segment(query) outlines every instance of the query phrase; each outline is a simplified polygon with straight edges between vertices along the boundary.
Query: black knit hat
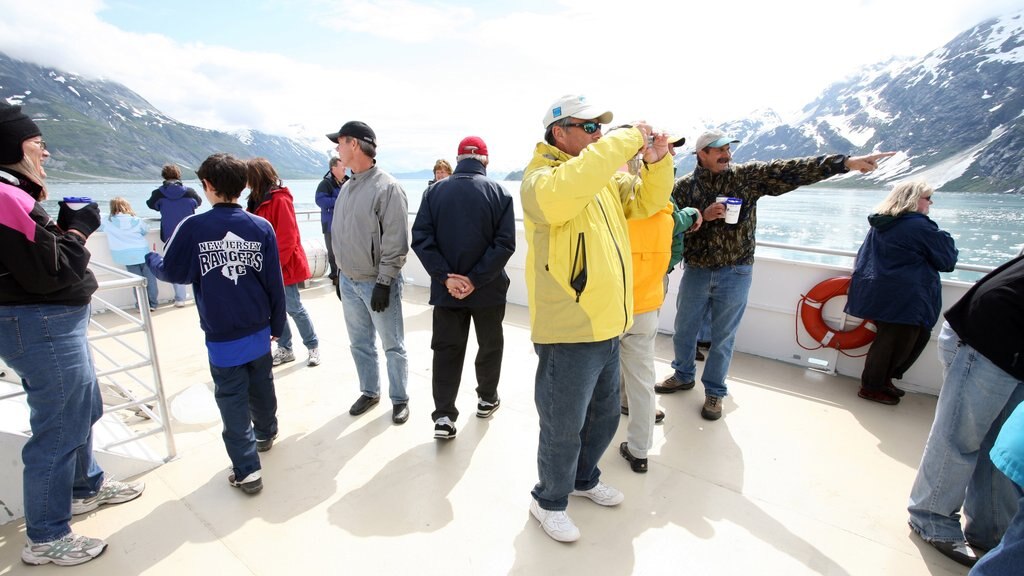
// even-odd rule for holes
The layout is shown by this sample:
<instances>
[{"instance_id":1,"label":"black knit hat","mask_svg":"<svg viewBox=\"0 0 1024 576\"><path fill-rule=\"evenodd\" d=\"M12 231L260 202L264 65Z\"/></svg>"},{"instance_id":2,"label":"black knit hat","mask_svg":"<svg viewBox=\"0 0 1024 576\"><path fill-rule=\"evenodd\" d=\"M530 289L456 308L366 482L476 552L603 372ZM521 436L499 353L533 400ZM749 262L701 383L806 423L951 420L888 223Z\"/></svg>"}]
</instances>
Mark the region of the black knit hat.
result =
<instances>
[{"instance_id":1,"label":"black knit hat","mask_svg":"<svg viewBox=\"0 0 1024 576\"><path fill-rule=\"evenodd\" d=\"M24 156L22 144L27 139L41 135L39 128L30 118L21 112L21 107L10 105L0 100L0 165L11 165L20 162Z\"/></svg>"}]
</instances>

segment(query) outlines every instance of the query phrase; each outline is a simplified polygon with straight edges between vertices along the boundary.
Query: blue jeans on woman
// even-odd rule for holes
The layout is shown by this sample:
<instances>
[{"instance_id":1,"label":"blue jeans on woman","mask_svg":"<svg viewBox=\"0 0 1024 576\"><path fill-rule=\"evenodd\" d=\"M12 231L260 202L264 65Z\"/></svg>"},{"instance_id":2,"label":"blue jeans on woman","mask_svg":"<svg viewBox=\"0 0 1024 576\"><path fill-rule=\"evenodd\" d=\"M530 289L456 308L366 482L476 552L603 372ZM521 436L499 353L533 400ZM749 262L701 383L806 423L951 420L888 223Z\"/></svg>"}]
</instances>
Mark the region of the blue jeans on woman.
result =
<instances>
[{"instance_id":1,"label":"blue jeans on woman","mask_svg":"<svg viewBox=\"0 0 1024 576\"><path fill-rule=\"evenodd\" d=\"M570 493L575 490L590 490L598 484L601 472L597 464L614 437L620 418L620 339L616 337L605 341L589 343L534 344L539 359L535 381L535 402L539 417L540 429L538 449L538 468L539 480L531 493L544 510L561 511L566 509Z\"/></svg>"},{"instance_id":2,"label":"blue jeans on woman","mask_svg":"<svg viewBox=\"0 0 1024 576\"><path fill-rule=\"evenodd\" d=\"M407 404L408 359L404 345L404 324L401 298L404 284L400 277L393 280L390 287L389 305L383 312L373 312L370 306L371 297L375 281L354 281L341 274L339 278L339 293L342 303L351 351L360 382L360 390L363 395L376 398L380 396L380 382L378 358L376 344L376 334L380 336L386 359L390 398L393 404Z\"/></svg>"},{"instance_id":3,"label":"blue jeans on woman","mask_svg":"<svg viewBox=\"0 0 1024 576\"><path fill-rule=\"evenodd\" d=\"M288 314L296 324L304 345L308 349L318 348L318 339L309 316L301 302L298 284L284 286L286 309ZM289 325L286 321L283 331L277 342L279 348L292 350L292 333Z\"/></svg>"},{"instance_id":4,"label":"blue jeans on woman","mask_svg":"<svg viewBox=\"0 0 1024 576\"><path fill-rule=\"evenodd\" d=\"M696 374L696 364L695 359L698 334L709 310L711 315L710 334L711 347L706 356L702 379L706 395L721 398L727 395L726 378L731 361L736 333L745 311L748 295L752 280L752 265L738 265L718 268L706 268L686 267L681 281L678 295L673 337L674 357L672 364L677 379L681 382L694 382Z\"/></svg>"},{"instance_id":5,"label":"blue jeans on woman","mask_svg":"<svg viewBox=\"0 0 1024 576\"><path fill-rule=\"evenodd\" d=\"M155 309L158 305L158 294L159 288L156 277L144 262L139 264L132 264L126 265L127 272L146 278L147 282L146 288L148 299L148 304L150 309ZM141 303L139 305L141 309Z\"/></svg>"},{"instance_id":6,"label":"blue jeans on woman","mask_svg":"<svg viewBox=\"0 0 1024 576\"><path fill-rule=\"evenodd\" d=\"M1005 372L972 347L961 341L947 323L943 324L938 340L939 357L944 366L944 382L940 391L935 416L909 500L910 525L925 541L950 542L967 541L987 549L997 545L1017 509L1017 501L1022 496L1020 488L994 467L989 455L1002 424L1024 398L1024 383ZM966 527L961 529L959 512L963 507Z\"/></svg>"},{"instance_id":7,"label":"blue jeans on woman","mask_svg":"<svg viewBox=\"0 0 1024 576\"><path fill-rule=\"evenodd\" d=\"M97 493L105 475L94 459L92 449L92 425L102 417L103 407L87 336L90 306L30 305L0 306L0 358L20 376L30 410L30 424L32 432L22 451L24 466L24 501L27 537L34 542L47 542L61 538L70 532L72 498L89 498Z\"/></svg>"}]
</instances>

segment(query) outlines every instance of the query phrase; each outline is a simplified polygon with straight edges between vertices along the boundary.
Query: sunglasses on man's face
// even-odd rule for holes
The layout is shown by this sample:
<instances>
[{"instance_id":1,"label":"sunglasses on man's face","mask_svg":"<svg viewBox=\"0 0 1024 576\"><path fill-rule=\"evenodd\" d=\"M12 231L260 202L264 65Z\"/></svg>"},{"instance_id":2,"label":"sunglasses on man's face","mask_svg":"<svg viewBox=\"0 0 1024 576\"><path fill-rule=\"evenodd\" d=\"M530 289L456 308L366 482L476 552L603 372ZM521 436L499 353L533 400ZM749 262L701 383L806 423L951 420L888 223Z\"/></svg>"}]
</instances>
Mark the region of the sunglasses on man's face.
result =
<instances>
[{"instance_id":1,"label":"sunglasses on man's face","mask_svg":"<svg viewBox=\"0 0 1024 576\"><path fill-rule=\"evenodd\" d=\"M592 134L596 132L601 130L601 124L593 121L585 121L587 122L573 123L569 123L565 125L568 127L578 127L584 130L584 132L588 134Z\"/></svg>"}]
</instances>

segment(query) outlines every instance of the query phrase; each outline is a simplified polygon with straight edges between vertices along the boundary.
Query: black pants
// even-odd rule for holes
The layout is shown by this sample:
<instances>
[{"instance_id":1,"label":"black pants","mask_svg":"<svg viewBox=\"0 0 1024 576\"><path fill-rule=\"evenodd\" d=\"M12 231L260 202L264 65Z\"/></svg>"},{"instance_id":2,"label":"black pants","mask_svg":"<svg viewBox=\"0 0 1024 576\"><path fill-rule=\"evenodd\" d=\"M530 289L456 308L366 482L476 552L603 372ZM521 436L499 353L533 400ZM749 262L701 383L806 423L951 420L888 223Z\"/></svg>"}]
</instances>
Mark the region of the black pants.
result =
<instances>
[{"instance_id":1,"label":"black pants","mask_svg":"<svg viewBox=\"0 0 1024 576\"><path fill-rule=\"evenodd\" d=\"M323 231L328 257L330 271L329 278L333 280L337 278L338 274L338 269L333 249L331 231L328 229Z\"/></svg>"},{"instance_id":2,"label":"black pants","mask_svg":"<svg viewBox=\"0 0 1024 576\"><path fill-rule=\"evenodd\" d=\"M460 386L471 318L475 329L478 346L478 351L475 361L477 384L477 396L490 403L498 399L497 386L499 382L504 343L502 322L505 314L505 303L497 306L464 308L433 307L433 333L431 347L434 352L432 385L435 409L431 417L434 421L445 416L456 422L459 413L455 405Z\"/></svg>"},{"instance_id":3,"label":"black pants","mask_svg":"<svg viewBox=\"0 0 1024 576\"><path fill-rule=\"evenodd\" d=\"M882 322L876 320L877 332L868 352L861 378L862 387L869 389L880 390L894 379L901 379L918 358L927 344L930 337L930 330L920 326Z\"/></svg>"}]
</instances>

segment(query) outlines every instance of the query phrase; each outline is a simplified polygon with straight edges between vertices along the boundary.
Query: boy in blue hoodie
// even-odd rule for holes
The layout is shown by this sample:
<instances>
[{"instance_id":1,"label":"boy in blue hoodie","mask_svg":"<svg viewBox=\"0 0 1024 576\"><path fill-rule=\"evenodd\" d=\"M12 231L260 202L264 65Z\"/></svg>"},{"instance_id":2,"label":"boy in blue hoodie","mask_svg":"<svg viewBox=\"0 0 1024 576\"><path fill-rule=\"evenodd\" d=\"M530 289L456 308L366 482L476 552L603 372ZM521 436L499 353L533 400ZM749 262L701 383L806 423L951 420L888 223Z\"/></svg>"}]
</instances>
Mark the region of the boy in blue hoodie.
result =
<instances>
[{"instance_id":1,"label":"boy in blue hoodie","mask_svg":"<svg viewBox=\"0 0 1024 576\"><path fill-rule=\"evenodd\" d=\"M164 244L168 241L179 224L187 217L195 213L196 209L202 204L202 200L192 188L182 185L180 169L174 164L165 164L162 169L163 183L160 188L153 190L150 197L146 203L149 208L161 213L160 228L160 237ZM185 307L186 293L185 286L181 284L173 284L175 307Z\"/></svg>"},{"instance_id":2,"label":"boy in blue hoodie","mask_svg":"<svg viewBox=\"0 0 1024 576\"><path fill-rule=\"evenodd\" d=\"M263 488L259 452L270 450L278 433L277 404L272 372L271 341L278 338L285 326L285 295L275 232L267 221L244 210L237 201L246 185L246 164L229 154L215 154L206 159L196 172L213 207L210 211L184 219L166 244L164 258L152 251L145 258L156 277L164 281L192 285L207 346L216 399L223 421L222 437L233 466L228 482L248 494L255 494Z\"/></svg>"}]
</instances>

